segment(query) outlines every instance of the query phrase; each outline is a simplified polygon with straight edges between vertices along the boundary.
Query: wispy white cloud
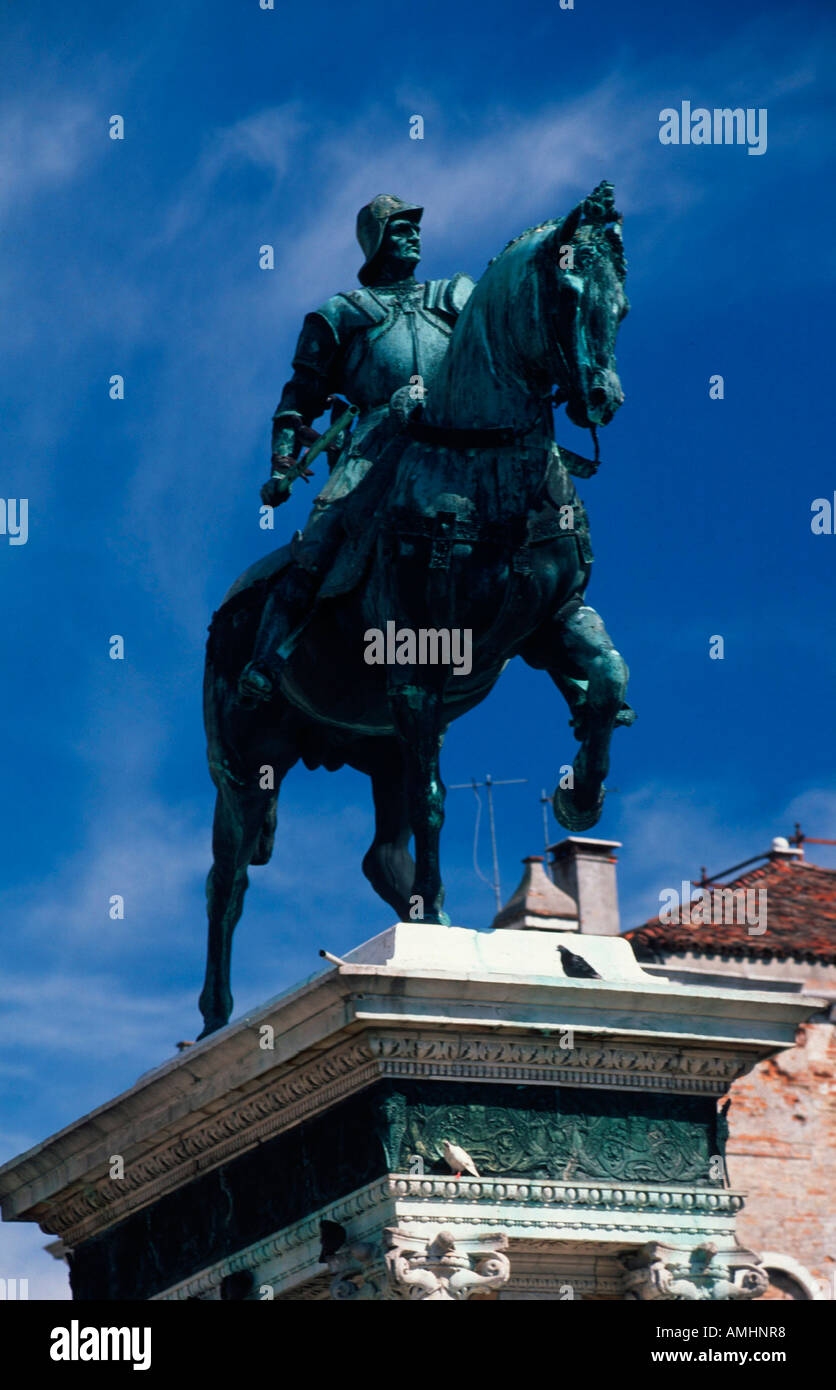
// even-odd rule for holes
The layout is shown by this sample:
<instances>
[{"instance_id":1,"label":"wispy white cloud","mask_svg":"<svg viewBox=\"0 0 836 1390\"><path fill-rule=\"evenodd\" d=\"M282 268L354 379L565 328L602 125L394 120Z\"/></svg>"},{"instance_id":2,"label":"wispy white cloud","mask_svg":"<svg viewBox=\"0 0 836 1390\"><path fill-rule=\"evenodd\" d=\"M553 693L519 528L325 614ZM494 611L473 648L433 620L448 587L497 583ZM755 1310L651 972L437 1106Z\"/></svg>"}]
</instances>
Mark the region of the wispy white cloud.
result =
<instances>
[{"instance_id":1,"label":"wispy white cloud","mask_svg":"<svg viewBox=\"0 0 836 1390\"><path fill-rule=\"evenodd\" d=\"M6 972L0 979L0 998L4 1004L0 1027L0 1045L9 1050L20 1047L22 1040L30 1053L91 1061L107 1056L109 1067L120 1061L133 1062L151 1056L161 1061L172 1055L185 1011L193 1009L193 995L172 990L158 995L133 994L127 987L122 973L87 975L63 969L60 973L16 975Z\"/></svg>"},{"instance_id":2,"label":"wispy white cloud","mask_svg":"<svg viewBox=\"0 0 836 1390\"><path fill-rule=\"evenodd\" d=\"M622 930L647 920L657 912L661 890L680 887L682 880L697 880L704 866L709 874L718 874L738 863L768 851L775 836L791 834L796 820L808 834L828 839L827 829L836 826L836 790L825 788L811 789L786 802L777 797L772 807L764 807L761 825L753 829L750 815L745 822L730 819L727 799L721 786L677 789L660 782L646 785L622 797L617 833L623 842L619 866ZM805 853L809 862L836 868L836 848L810 845Z\"/></svg>"},{"instance_id":3,"label":"wispy white cloud","mask_svg":"<svg viewBox=\"0 0 836 1390\"><path fill-rule=\"evenodd\" d=\"M228 175L238 175L249 168L263 175L262 195L271 193L284 179L309 125L302 117L302 105L297 101L252 113L207 135L201 152L194 167L182 184L169 207L163 210L162 230L158 237L151 237L151 245L169 242L209 223L216 225L219 217L235 216L235 210L227 204L219 206L216 186Z\"/></svg>"},{"instance_id":4,"label":"wispy white cloud","mask_svg":"<svg viewBox=\"0 0 836 1390\"><path fill-rule=\"evenodd\" d=\"M102 123L92 99L71 91L58 91L53 97L46 90L23 99L7 100L0 108L0 219L13 210L16 215L25 212L32 200L71 182L96 157L94 134L97 122ZM100 129L100 140L106 137L106 130Z\"/></svg>"}]
</instances>

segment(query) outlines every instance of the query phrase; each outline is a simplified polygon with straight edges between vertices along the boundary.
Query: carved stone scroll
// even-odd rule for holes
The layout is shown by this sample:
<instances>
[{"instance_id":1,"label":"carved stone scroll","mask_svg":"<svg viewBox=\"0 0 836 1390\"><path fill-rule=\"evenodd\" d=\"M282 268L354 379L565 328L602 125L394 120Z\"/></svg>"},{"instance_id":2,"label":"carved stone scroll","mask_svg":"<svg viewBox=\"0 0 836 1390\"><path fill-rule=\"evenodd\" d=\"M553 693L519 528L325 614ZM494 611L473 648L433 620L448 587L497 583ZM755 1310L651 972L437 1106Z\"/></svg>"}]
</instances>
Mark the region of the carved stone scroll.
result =
<instances>
[{"instance_id":1,"label":"carved stone scroll","mask_svg":"<svg viewBox=\"0 0 836 1390\"><path fill-rule=\"evenodd\" d=\"M720 1252L712 1242L706 1242L690 1250L652 1242L621 1257L625 1269L624 1296L626 1300L712 1301L721 1300L745 1300L757 1298L764 1293L768 1285L768 1276L757 1255L743 1248Z\"/></svg>"},{"instance_id":2,"label":"carved stone scroll","mask_svg":"<svg viewBox=\"0 0 836 1390\"><path fill-rule=\"evenodd\" d=\"M510 1262L505 1252L509 1241L503 1233L491 1233L475 1239L456 1239L449 1230L441 1230L430 1240L421 1236L413 1236L396 1228L387 1228L381 1244L348 1244L327 1262L334 1276L331 1286L331 1297L336 1300L419 1301L446 1301L467 1300L495 1291L507 1283L510 1277Z\"/></svg>"}]
</instances>

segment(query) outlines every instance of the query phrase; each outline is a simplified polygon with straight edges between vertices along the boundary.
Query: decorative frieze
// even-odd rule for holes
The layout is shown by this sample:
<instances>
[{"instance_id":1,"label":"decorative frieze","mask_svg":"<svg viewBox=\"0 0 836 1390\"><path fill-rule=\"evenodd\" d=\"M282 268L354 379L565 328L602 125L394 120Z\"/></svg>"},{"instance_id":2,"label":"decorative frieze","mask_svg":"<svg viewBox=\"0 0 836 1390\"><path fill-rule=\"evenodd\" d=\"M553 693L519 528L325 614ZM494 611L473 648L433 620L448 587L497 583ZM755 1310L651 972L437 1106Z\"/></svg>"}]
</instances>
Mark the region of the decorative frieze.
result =
<instances>
[{"instance_id":1,"label":"decorative frieze","mask_svg":"<svg viewBox=\"0 0 836 1390\"><path fill-rule=\"evenodd\" d=\"M371 1054L384 1063L386 1075L470 1080L477 1079L534 1084L545 1081L557 1084L624 1088L642 1090L659 1089L676 1093L722 1095L734 1079L751 1065L751 1055L740 1050L725 1051L721 1054L703 1049L660 1045L637 1047L628 1043L588 1041L555 1025L549 1038L477 1035L462 1033L376 1033L367 1037Z\"/></svg>"},{"instance_id":2,"label":"decorative frieze","mask_svg":"<svg viewBox=\"0 0 836 1390\"><path fill-rule=\"evenodd\" d=\"M127 1155L124 1179L111 1180L107 1158L103 1158L101 1175L76 1186L37 1212L43 1227L75 1245L197 1177L371 1085L380 1078L569 1086L689 1095L719 1096L750 1063L743 1051L717 1053L703 1049L660 1045L637 1047L619 1043L602 1044L576 1036L571 1047L561 1046L567 1035L555 1027L553 1039L414 1031L380 1031L346 1040L326 1053L304 1059L278 1076L268 1074L257 1092L196 1124L184 1134L136 1160L130 1159L130 1141L118 1140ZM258 1048L258 1032L253 1030L253 1048Z\"/></svg>"},{"instance_id":3,"label":"decorative frieze","mask_svg":"<svg viewBox=\"0 0 836 1390\"><path fill-rule=\"evenodd\" d=\"M701 1098L538 1087L521 1090L478 1083L401 1082L384 1100L390 1168L404 1167L414 1158L428 1168L436 1164L450 1135L468 1151L481 1174L517 1176L542 1179L665 1182L720 1186L723 1175L711 1161L719 1146L712 1107Z\"/></svg>"}]
</instances>

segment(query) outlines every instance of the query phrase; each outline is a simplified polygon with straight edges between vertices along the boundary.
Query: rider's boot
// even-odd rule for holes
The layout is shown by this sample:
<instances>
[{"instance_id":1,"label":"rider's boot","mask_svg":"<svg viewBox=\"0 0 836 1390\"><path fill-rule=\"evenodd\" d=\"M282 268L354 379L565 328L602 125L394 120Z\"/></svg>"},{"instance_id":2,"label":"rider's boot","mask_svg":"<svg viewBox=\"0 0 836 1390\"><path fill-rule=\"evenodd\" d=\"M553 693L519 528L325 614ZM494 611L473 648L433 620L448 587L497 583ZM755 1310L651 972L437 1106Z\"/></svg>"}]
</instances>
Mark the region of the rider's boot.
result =
<instances>
[{"instance_id":1,"label":"rider's boot","mask_svg":"<svg viewBox=\"0 0 836 1390\"><path fill-rule=\"evenodd\" d=\"M270 595L265 605L251 659L240 674L237 691L239 699L246 704L268 702L277 690L281 673L300 633L305 626L322 578L297 564L282 575L279 583Z\"/></svg>"}]
</instances>

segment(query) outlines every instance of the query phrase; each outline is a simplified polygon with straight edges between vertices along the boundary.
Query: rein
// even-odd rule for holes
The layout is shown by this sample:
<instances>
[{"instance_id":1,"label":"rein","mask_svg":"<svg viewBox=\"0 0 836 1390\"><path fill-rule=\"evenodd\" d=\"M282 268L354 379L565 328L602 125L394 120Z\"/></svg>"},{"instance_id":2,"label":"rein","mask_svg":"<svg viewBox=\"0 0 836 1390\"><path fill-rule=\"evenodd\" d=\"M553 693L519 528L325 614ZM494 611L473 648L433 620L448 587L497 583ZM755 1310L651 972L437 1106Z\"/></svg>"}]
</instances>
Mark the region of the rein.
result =
<instances>
[{"instance_id":1,"label":"rein","mask_svg":"<svg viewBox=\"0 0 836 1390\"><path fill-rule=\"evenodd\" d=\"M521 442L535 427L539 421L540 416L527 426L519 428L511 427L496 427L474 428L430 425L423 420L423 405L418 405L407 419L407 430L416 441L461 449L499 447Z\"/></svg>"},{"instance_id":2,"label":"rein","mask_svg":"<svg viewBox=\"0 0 836 1390\"><path fill-rule=\"evenodd\" d=\"M568 399L568 388L574 379L567 360L560 338L559 331L556 326L554 337L555 342L563 367L567 383L567 391L565 399ZM577 455L573 456L590 467L591 472L597 471L600 461L599 444L596 425L589 425L594 447L594 461L585 460ZM562 404L564 399L560 392L555 392L551 403L556 406ZM581 473L581 476L589 476L589 473ZM582 394L578 390L578 395Z\"/></svg>"}]
</instances>

